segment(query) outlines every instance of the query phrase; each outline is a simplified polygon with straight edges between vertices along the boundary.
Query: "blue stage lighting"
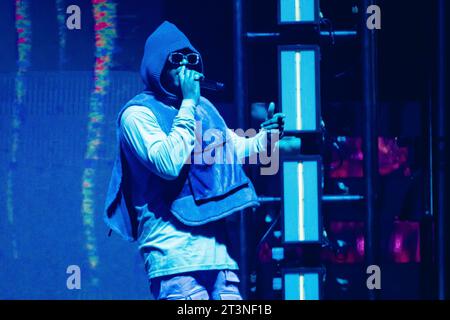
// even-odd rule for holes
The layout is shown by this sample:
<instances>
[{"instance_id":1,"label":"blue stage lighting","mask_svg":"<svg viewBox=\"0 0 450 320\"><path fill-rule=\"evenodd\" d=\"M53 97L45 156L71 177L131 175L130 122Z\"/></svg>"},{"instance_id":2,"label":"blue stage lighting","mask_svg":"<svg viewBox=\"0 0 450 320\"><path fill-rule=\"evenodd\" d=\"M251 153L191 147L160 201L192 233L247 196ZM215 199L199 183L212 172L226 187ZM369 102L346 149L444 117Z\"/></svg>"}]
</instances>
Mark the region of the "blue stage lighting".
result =
<instances>
[{"instance_id":1,"label":"blue stage lighting","mask_svg":"<svg viewBox=\"0 0 450 320\"><path fill-rule=\"evenodd\" d=\"M322 282L324 271L322 268L299 268L295 269L289 269L283 270L283 300L321 300L321 291Z\"/></svg>"},{"instance_id":2,"label":"blue stage lighting","mask_svg":"<svg viewBox=\"0 0 450 320\"><path fill-rule=\"evenodd\" d=\"M318 0L279 0L278 5L278 24L288 24L311 23L318 23L319 19L319 5Z\"/></svg>"},{"instance_id":3,"label":"blue stage lighting","mask_svg":"<svg viewBox=\"0 0 450 320\"><path fill-rule=\"evenodd\" d=\"M322 239L322 226L320 205L321 203L321 164L320 157L316 156L288 159L283 159L282 173L283 185L283 195L282 199L283 213L283 241L286 243L320 243Z\"/></svg>"},{"instance_id":4,"label":"blue stage lighting","mask_svg":"<svg viewBox=\"0 0 450 320\"><path fill-rule=\"evenodd\" d=\"M280 46L278 50L279 54L279 69L280 103L282 112L286 114L286 121L285 128L286 132L293 131L307 131L311 132L320 130L319 120L320 118L320 90L319 67L319 46L292 45L293 46Z\"/></svg>"}]
</instances>

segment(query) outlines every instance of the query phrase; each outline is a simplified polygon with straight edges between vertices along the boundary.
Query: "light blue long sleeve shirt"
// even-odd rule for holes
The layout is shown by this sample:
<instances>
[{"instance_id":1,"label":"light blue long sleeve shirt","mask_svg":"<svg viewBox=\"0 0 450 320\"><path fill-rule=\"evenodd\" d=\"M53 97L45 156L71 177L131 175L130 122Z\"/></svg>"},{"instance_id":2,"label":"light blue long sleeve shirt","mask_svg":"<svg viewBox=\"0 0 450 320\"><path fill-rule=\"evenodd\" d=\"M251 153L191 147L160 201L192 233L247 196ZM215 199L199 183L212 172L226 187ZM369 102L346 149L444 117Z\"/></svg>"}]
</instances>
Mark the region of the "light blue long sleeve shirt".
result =
<instances>
[{"instance_id":1,"label":"light blue long sleeve shirt","mask_svg":"<svg viewBox=\"0 0 450 320\"><path fill-rule=\"evenodd\" d=\"M200 226L190 227L181 223L169 212L168 208L150 209L148 205L148 173L153 173L164 179L171 180L177 177L186 161L190 156L195 144L195 103L191 100L183 100L177 115L174 119L172 129L168 135L162 131L155 116L150 109L142 106L132 106L126 109L121 117L120 130L120 136L125 146L132 152L126 153L131 175L134 176L131 195L132 201L138 220L138 239L139 249L144 259L146 270L150 278L192 271L219 269L237 269L238 265L230 254L227 244L229 240L225 228L225 223L221 220ZM228 128L228 134L233 144L238 158L243 158L265 150L266 140L266 135L264 131L251 138L240 137Z\"/></svg>"}]
</instances>

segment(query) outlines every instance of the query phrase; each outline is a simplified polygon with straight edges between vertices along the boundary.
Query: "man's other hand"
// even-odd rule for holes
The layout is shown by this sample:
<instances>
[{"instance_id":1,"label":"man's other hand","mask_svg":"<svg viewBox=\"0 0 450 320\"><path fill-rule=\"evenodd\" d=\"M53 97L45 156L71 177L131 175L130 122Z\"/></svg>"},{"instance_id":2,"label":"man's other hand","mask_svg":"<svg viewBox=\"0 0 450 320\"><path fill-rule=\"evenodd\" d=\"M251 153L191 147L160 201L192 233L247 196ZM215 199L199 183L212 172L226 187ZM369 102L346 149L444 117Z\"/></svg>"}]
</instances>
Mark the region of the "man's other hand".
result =
<instances>
[{"instance_id":1,"label":"man's other hand","mask_svg":"<svg viewBox=\"0 0 450 320\"><path fill-rule=\"evenodd\" d=\"M270 132L270 131L274 130L278 130L280 134L281 137L282 135L284 130L285 120L285 115L282 113L278 113L274 114L275 110L275 104L276 103L272 102L269 105L268 110L267 117L266 121L261 124L261 128L262 128Z\"/></svg>"}]
</instances>

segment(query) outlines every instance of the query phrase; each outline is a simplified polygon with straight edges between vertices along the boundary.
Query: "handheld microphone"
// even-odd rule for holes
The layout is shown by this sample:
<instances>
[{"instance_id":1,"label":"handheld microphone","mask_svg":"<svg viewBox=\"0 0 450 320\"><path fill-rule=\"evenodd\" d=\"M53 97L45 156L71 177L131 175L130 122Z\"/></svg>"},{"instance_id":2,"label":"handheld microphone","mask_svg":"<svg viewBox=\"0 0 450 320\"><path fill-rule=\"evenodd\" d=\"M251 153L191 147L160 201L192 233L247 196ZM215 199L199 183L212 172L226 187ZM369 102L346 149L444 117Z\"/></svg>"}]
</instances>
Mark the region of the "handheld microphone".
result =
<instances>
[{"instance_id":1,"label":"handheld microphone","mask_svg":"<svg viewBox=\"0 0 450 320\"><path fill-rule=\"evenodd\" d=\"M199 79L201 88L204 89L212 91L220 91L224 90L225 86L224 83L207 79L204 77L203 77Z\"/></svg>"}]
</instances>

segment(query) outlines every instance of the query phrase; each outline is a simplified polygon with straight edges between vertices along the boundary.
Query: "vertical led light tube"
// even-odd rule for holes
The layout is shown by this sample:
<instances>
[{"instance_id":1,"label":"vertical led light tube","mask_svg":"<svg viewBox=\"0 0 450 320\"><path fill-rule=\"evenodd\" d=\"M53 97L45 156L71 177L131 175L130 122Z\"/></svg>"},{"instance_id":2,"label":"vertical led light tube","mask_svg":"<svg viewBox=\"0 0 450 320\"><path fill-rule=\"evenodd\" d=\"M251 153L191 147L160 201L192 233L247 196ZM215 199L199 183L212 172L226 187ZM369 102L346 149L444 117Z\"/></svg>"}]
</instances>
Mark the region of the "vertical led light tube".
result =
<instances>
[{"instance_id":1,"label":"vertical led light tube","mask_svg":"<svg viewBox=\"0 0 450 320\"><path fill-rule=\"evenodd\" d=\"M282 196L283 220L283 239L285 243L320 243L322 234L322 226L320 204L321 192L320 173L319 171L321 167L319 157L312 156L306 159L295 159L283 160L282 171L282 178L283 192Z\"/></svg>"},{"instance_id":2,"label":"vertical led light tube","mask_svg":"<svg viewBox=\"0 0 450 320\"><path fill-rule=\"evenodd\" d=\"M278 24L284 24L317 23L319 15L319 7L318 0L279 0L278 5Z\"/></svg>"},{"instance_id":3,"label":"vertical led light tube","mask_svg":"<svg viewBox=\"0 0 450 320\"><path fill-rule=\"evenodd\" d=\"M319 131L320 105L320 82L318 61L319 49L317 46L279 46L279 81L280 103L282 112L286 114L286 120L285 129L287 132L294 131L301 131L310 132Z\"/></svg>"},{"instance_id":4,"label":"vertical led light tube","mask_svg":"<svg viewBox=\"0 0 450 320\"><path fill-rule=\"evenodd\" d=\"M324 270L321 268L298 268L296 269L288 269L283 270L283 277L282 281L283 285L283 296L284 300L320 300L321 296L322 276Z\"/></svg>"}]
</instances>

